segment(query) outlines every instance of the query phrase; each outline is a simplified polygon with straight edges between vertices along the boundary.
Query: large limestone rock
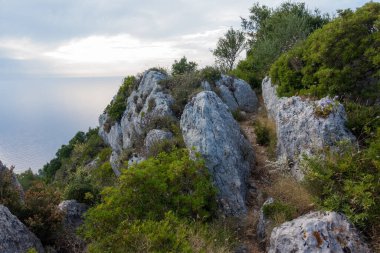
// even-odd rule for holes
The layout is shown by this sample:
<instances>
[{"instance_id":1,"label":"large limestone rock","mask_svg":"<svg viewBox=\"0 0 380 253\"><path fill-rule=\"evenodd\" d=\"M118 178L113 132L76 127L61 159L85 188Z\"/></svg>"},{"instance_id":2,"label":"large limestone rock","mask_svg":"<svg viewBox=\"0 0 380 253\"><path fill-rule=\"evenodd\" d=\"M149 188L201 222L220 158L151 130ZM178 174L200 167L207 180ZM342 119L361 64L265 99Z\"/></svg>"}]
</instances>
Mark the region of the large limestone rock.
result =
<instances>
[{"instance_id":1,"label":"large limestone rock","mask_svg":"<svg viewBox=\"0 0 380 253\"><path fill-rule=\"evenodd\" d=\"M129 149L145 138L147 128L154 119L161 117L172 116L173 114L171 107L174 100L170 95L164 92L158 82L168 77L164 74L157 71L149 70L144 73L137 87L130 95L127 100L127 105L122 118L120 122L114 123L111 127L108 122L108 114L102 114L99 118L99 134L106 143L111 146L113 151L110 161L113 169L116 175L121 175L118 169L120 165L119 161L119 157L124 149Z\"/></svg>"},{"instance_id":2,"label":"large limestone rock","mask_svg":"<svg viewBox=\"0 0 380 253\"><path fill-rule=\"evenodd\" d=\"M300 162L303 154L311 155L322 148L327 147L335 147L338 142L343 141L353 142L355 139L345 126L346 120L346 115L343 105L326 98L317 101L313 101L295 96L287 98L279 98L276 94L276 88L271 82L270 78L263 79L262 85L263 99L269 115L275 121L277 130L277 153L278 157L286 158L291 168L292 174L298 179L303 179L303 174L300 168ZM332 103L332 111L325 116L318 116L316 111L327 103Z\"/></svg>"},{"instance_id":3,"label":"large limestone rock","mask_svg":"<svg viewBox=\"0 0 380 253\"><path fill-rule=\"evenodd\" d=\"M28 250L33 248L40 253L44 252L43 246L38 238L31 232L28 229L20 220L9 211L7 207L0 205L0 252L5 253L24 253Z\"/></svg>"},{"instance_id":4,"label":"large limestone rock","mask_svg":"<svg viewBox=\"0 0 380 253\"><path fill-rule=\"evenodd\" d=\"M241 110L248 112L253 112L257 109L258 105L258 99L255 93L251 88L249 84L242 80L230 76L222 75L221 79L216 82L216 86L219 90L219 94L224 102L227 104L231 111Z\"/></svg>"},{"instance_id":5,"label":"large limestone rock","mask_svg":"<svg viewBox=\"0 0 380 253\"><path fill-rule=\"evenodd\" d=\"M154 129L150 131L149 131L145 139L145 145L146 151L148 154L153 145L159 142L164 140L168 140L173 138L173 134L171 132L158 129Z\"/></svg>"},{"instance_id":6,"label":"large limestone rock","mask_svg":"<svg viewBox=\"0 0 380 253\"><path fill-rule=\"evenodd\" d=\"M274 228L271 234L269 253L281 253L296 252L311 253L318 252L322 253L326 252L343 253L349 252L362 253L370 252L368 248L359 236L356 230L348 221L344 215L333 212L312 212L289 222L284 223L278 227Z\"/></svg>"},{"instance_id":7,"label":"large limestone rock","mask_svg":"<svg viewBox=\"0 0 380 253\"><path fill-rule=\"evenodd\" d=\"M198 94L186 105L180 121L180 125L186 146L190 149L194 148L202 155L211 174L215 185L219 191L219 198L222 209L226 215L240 215L247 212L245 203L247 190L246 181L248 175L253 164L253 150L250 144L243 135L238 124L233 118L228 108L214 92L210 91L203 91Z\"/></svg>"}]
</instances>

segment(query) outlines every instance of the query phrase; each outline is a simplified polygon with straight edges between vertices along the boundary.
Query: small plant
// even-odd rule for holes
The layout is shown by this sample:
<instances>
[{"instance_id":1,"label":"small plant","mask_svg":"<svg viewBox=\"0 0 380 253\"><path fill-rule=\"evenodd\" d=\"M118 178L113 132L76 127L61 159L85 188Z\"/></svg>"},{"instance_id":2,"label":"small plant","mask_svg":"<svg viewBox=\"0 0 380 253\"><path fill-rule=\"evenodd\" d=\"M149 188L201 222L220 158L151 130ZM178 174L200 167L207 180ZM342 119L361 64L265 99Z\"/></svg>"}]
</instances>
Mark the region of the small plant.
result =
<instances>
[{"instance_id":1,"label":"small plant","mask_svg":"<svg viewBox=\"0 0 380 253\"><path fill-rule=\"evenodd\" d=\"M257 142L259 145L268 146L270 143L271 142L270 137L270 132L268 128L264 125L257 121L254 126L255 134L256 134Z\"/></svg>"},{"instance_id":2,"label":"small plant","mask_svg":"<svg viewBox=\"0 0 380 253\"><path fill-rule=\"evenodd\" d=\"M154 98L150 98L148 101L148 106L147 111L148 113L152 111L156 106L156 102Z\"/></svg>"},{"instance_id":3,"label":"small plant","mask_svg":"<svg viewBox=\"0 0 380 253\"><path fill-rule=\"evenodd\" d=\"M335 109L338 104L338 101L336 101L336 98L332 99L328 98L321 99L316 105L314 109L314 112L317 117L327 118Z\"/></svg>"},{"instance_id":4,"label":"small plant","mask_svg":"<svg viewBox=\"0 0 380 253\"><path fill-rule=\"evenodd\" d=\"M276 199L273 203L269 204L263 206L263 212L265 216L273 220L274 220L275 224L277 225L281 224L286 221L293 219L295 217L296 211L294 207L290 205L277 200Z\"/></svg>"}]
</instances>

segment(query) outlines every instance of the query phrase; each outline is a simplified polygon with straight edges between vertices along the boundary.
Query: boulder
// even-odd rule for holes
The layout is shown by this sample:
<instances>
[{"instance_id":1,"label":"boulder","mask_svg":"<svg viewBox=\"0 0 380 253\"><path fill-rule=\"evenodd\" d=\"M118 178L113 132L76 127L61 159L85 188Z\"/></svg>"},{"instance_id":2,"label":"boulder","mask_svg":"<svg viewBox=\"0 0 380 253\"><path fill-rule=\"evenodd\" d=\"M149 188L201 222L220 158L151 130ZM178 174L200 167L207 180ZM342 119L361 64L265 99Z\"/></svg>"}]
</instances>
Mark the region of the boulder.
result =
<instances>
[{"instance_id":1,"label":"boulder","mask_svg":"<svg viewBox=\"0 0 380 253\"><path fill-rule=\"evenodd\" d=\"M40 253L44 252L44 250L40 240L31 232L28 229L20 220L9 211L7 207L0 205L0 252L5 253L24 253L33 248Z\"/></svg>"},{"instance_id":2,"label":"boulder","mask_svg":"<svg viewBox=\"0 0 380 253\"><path fill-rule=\"evenodd\" d=\"M274 203L274 199L272 198L270 198L265 201L260 209L259 218L259 220L257 226L257 237L260 244L265 248L265 243L268 236L269 238L269 230L273 227L273 223L271 219L268 219L264 213L264 207L267 205L273 204Z\"/></svg>"},{"instance_id":3,"label":"boulder","mask_svg":"<svg viewBox=\"0 0 380 253\"><path fill-rule=\"evenodd\" d=\"M87 211L88 207L86 204L80 203L79 203L75 200L67 200L63 201L58 205L58 209L64 213L64 226L70 228L74 229L74 230L83 223L83 216L86 211Z\"/></svg>"},{"instance_id":4,"label":"boulder","mask_svg":"<svg viewBox=\"0 0 380 253\"><path fill-rule=\"evenodd\" d=\"M110 160L111 165L116 175L120 176L119 168L120 166L119 157L123 150L126 149L133 148L142 139L144 139L151 122L160 117L172 116L174 115L171 109L171 106L174 101L171 95L164 92L158 82L168 77L166 75L158 71L148 70L143 75L136 89L132 91L127 100L127 104L122 118L120 122L116 122L111 126L109 125L108 116L106 113L101 115L99 118L99 134L106 143L111 146L113 151Z\"/></svg>"},{"instance_id":5,"label":"boulder","mask_svg":"<svg viewBox=\"0 0 380 253\"><path fill-rule=\"evenodd\" d=\"M291 172L300 181L303 177L303 173L300 168L300 163L303 154L312 155L323 148L328 147L332 148L336 147L339 142L343 141L354 142L355 138L349 130L345 127L346 119L346 114L343 105L328 98L324 98L320 100L314 101L296 96L285 98L279 98L276 94L276 88L271 82L270 78L266 77L262 83L262 89L264 102L270 117L274 119L277 130L277 156L287 159ZM318 114L319 109L329 103L327 109L323 110L323 115Z\"/></svg>"},{"instance_id":6,"label":"boulder","mask_svg":"<svg viewBox=\"0 0 380 253\"><path fill-rule=\"evenodd\" d=\"M217 188L219 193L218 198L223 212L227 215L239 216L246 213L247 209L245 205L247 189L246 181L251 169L253 165L253 150L250 144L243 134L238 124L234 119L226 104L212 91L203 91L198 94L186 105L180 121L180 126L186 146L191 150L194 149L201 154L205 160L206 165L212 176L214 184Z\"/></svg>"},{"instance_id":7,"label":"boulder","mask_svg":"<svg viewBox=\"0 0 380 253\"><path fill-rule=\"evenodd\" d=\"M306 253L319 252L325 252L344 253L348 252L363 253L370 252L368 247L359 236L357 230L352 226L344 215L333 212L312 212L289 222L284 223L278 227L274 228L271 234L269 253L275 253L302 252Z\"/></svg>"},{"instance_id":8,"label":"boulder","mask_svg":"<svg viewBox=\"0 0 380 253\"><path fill-rule=\"evenodd\" d=\"M248 112L253 112L257 109L258 105L258 99L255 93L251 88L249 84L244 81L240 79L224 75L222 75L221 79L216 82L216 87L218 88L218 92L223 101L227 104L231 111L241 110ZM204 87L206 85L201 85Z\"/></svg>"},{"instance_id":9,"label":"boulder","mask_svg":"<svg viewBox=\"0 0 380 253\"><path fill-rule=\"evenodd\" d=\"M152 129L154 130L150 130L147 135L144 142L145 144L146 152L149 153L149 151L154 144L161 141L166 140L172 139L173 138L173 134L171 132L158 129Z\"/></svg>"}]
</instances>

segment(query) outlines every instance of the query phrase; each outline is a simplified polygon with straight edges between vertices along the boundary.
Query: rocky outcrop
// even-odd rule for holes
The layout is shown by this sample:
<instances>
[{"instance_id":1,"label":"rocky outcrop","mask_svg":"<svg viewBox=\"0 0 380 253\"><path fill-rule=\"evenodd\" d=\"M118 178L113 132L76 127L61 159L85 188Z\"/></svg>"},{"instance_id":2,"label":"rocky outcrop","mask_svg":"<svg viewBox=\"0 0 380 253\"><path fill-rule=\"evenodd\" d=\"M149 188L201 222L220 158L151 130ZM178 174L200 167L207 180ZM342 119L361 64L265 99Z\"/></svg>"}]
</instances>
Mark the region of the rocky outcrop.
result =
<instances>
[{"instance_id":1,"label":"rocky outcrop","mask_svg":"<svg viewBox=\"0 0 380 253\"><path fill-rule=\"evenodd\" d=\"M40 240L31 232L28 229L20 220L9 211L7 207L0 205L0 252L5 253L25 253L30 249L34 249L40 253L44 252L44 250Z\"/></svg>"},{"instance_id":2,"label":"rocky outcrop","mask_svg":"<svg viewBox=\"0 0 380 253\"><path fill-rule=\"evenodd\" d=\"M63 225L63 230L58 239L59 241L58 245L64 249L64 252L86 252L85 247L86 249L86 244L81 238L77 236L76 231L79 226L83 224L83 216L89 207L85 204L79 203L75 200L65 200L58 205L58 209L64 214Z\"/></svg>"},{"instance_id":3,"label":"rocky outcrop","mask_svg":"<svg viewBox=\"0 0 380 253\"><path fill-rule=\"evenodd\" d=\"M62 212L64 213L64 225L65 227L74 229L74 230L83 223L83 216L86 211L87 211L88 207L86 204L80 203L79 203L75 200L64 200L66 201L62 201L58 206L58 209Z\"/></svg>"},{"instance_id":4,"label":"rocky outcrop","mask_svg":"<svg viewBox=\"0 0 380 253\"><path fill-rule=\"evenodd\" d=\"M151 70L144 73L137 87L129 96L127 100L127 104L121 121L115 123L111 126L108 125L108 116L106 113L101 115L99 118L99 134L106 143L112 147L113 152L110 161L116 175L121 174L118 170L119 164L119 157L123 149L128 149L134 147L140 140L145 138L147 128L148 128L152 121L160 117L172 116L171 104L173 103L173 98L168 94L164 92L158 82L168 77L164 73Z\"/></svg>"},{"instance_id":5,"label":"rocky outcrop","mask_svg":"<svg viewBox=\"0 0 380 253\"><path fill-rule=\"evenodd\" d=\"M185 143L189 150L193 148L202 155L211 174L215 185L218 189L219 193L219 199L223 212L228 215L240 215L247 212L245 203L247 190L246 181L253 163L253 149L242 133L238 124L233 118L229 109L215 93L211 91L203 91L198 94L186 105L180 121L180 125Z\"/></svg>"},{"instance_id":6,"label":"rocky outcrop","mask_svg":"<svg viewBox=\"0 0 380 253\"><path fill-rule=\"evenodd\" d=\"M359 236L356 230L348 221L344 215L333 212L313 212L300 217L292 221L283 223L282 225L273 229L271 236L269 253L308 252L332 252L341 253L352 252L363 253L370 252L368 248Z\"/></svg>"},{"instance_id":7,"label":"rocky outcrop","mask_svg":"<svg viewBox=\"0 0 380 253\"><path fill-rule=\"evenodd\" d=\"M300 162L303 154L310 155L325 147L335 147L338 142L343 141L355 141L354 136L345 128L346 114L343 105L330 99L326 98L317 101L313 101L296 96L285 98L279 98L276 94L276 87L272 85L270 78L266 77L263 81L262 85L263 99L269 115L275 120L277 131L277 153L278 157L285 157L290 166L291 172L297 179L303 179L303 174L300 168Z\"/></svg>"},{"instance_id":8,"label":"rocky outcrop","mask_svg":"<svg viewBox=\"0 0 380 253\"><path fill-rule=\"evenodd\" d=\"M216 86L219 90L219 94L222 99L228 106L232 111L240 110L248 112L253 112L257 109L258 105L258 99L255 93L251 88L249 84L244 81L240 79L224 75L222 75L221 79L216 82Z\"/></svg>"},{"instance_id":9,"label":"rocky outcrop","mask_svg":"<svg viewBox=\"0 0 380 253\"><path fill-rule=\"evenodd\" d=\"M266 206L274 203L274 199L272 198L270 198L265 201L260 209L259 218L259 220L257 226L257 238L259 242L259 244L263 246L265 248L266 244L265 246L266 238L269 238L270 228L273 228L273 224L272 220L267 217L266 216L264 213L264 207Z\"/></svg>"},{"instance_id":10,"label":"rocky outcrop","mask_svg":"<svg viewBox=\"0 0 380 253\"><path fill-rule=\"evenodd\" d=\"M168 140L173 138L173 134L171 132L158 129L154 129L150 131L149 131L145 139L145 148L147 153L149 153L150 150L155 143L165 140Z\"/></svg>"}]
</instances>

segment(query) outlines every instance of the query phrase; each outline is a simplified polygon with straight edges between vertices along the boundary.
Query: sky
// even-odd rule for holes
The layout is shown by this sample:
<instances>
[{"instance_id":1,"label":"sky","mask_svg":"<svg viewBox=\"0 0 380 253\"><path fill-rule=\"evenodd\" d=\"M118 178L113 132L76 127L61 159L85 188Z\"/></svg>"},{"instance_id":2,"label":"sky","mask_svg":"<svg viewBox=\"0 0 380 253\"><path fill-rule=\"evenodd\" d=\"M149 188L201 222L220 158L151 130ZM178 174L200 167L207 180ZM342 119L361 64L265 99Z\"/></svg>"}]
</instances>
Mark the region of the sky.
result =
<instances>
[{"instance_id":1,"label":"sky","mask_svg":"<svg viewBox=\"0 0 380 253\"><path fill-rule=\"evenodd\" d=\"M237 0L92 0L0 0L0 77L5 78L21 75L79 77L122 76L129 74L135 74L151 67L170 67L173 62L185 55L190 60L195 61L201 66L213 64L214 59L210 50L215 48L218 38L222 36L229 27L240 28L240 17L248 17L249 9L255 1ZM311 9L318 8L323 12L334 13L335 9L356 8L362 6L366 1L360 0L306 0L306 5ZM260 3L272 7L278 6L282 1L276 0L261 0Z\"/></svg>"}]
</instances>

